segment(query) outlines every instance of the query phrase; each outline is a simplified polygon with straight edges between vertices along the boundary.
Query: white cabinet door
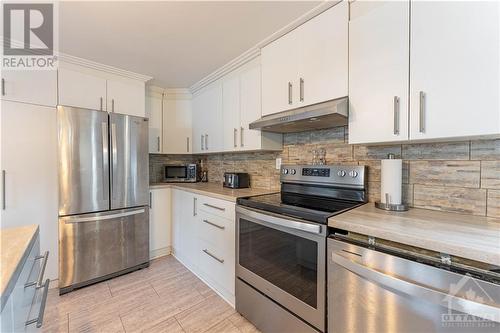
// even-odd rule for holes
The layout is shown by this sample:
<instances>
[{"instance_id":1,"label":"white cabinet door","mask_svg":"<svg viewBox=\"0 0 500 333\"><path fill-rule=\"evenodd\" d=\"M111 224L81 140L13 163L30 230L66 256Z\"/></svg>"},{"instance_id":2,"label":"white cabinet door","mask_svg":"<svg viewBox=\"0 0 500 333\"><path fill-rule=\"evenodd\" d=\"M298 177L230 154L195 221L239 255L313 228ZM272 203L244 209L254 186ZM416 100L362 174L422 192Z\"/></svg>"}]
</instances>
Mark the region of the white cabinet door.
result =
<instances>
[{"instance_id":1,"label":"white cabinet door","mask_svg":"<svg viewBox=\"0 0 500 333\"><path fill-rule=\"evenodd\" d=\"M192 152L192 103L191 98L179 97L170 98L168 92L164 101L163 122L163 153L172 154L188 154Z\"/></svg>"},{"instance_id":2,"label":"white cabinet door","mask_svg":"<svg viewBox=\"0 0 500 333\"><path fill-rule=\"evenodd\" d=\"M57 106L57 71L53 70L1 70L1 99L28 103L47 106Z\"/></svg>"},{"instance_id":3,"label":"white cabinet door","mask_svg":"<svg viewBox=\"0 0 500 333\"><path fill-rule=\"evenodd\" d=\"M259 130L250 130L248 125L252 122L259 119L262 115L261 100L261 73L260 60L256 59L244 67L240 75L240 112L239 145L241 150L257 150L263 148L262 143L262 135L270 134L273 137L280 136L273 133L266 133Z\"/></svg>"},{"instance_id":4,"label":"white cabinet door","mask_svg":"<svg viewBox=\"0 0 500 333\"><path fill-rule=\"evenodd\" d=\"M500 31L499 27L500 3L496 1L458 1L454 2L444 1L413 1L411 13L410 128L410 139L430 139L495 134L500 133L500 101L499 97L500 85Z\"/></svg>"},{"instance_id":5,"label":"white cabinet door","mask_svg":"<svg viewBox=\"0 0 500 333\"><path fill-rule=\"evenodd\" d=\"M39 223L40 227L41 248L51 251L46 273L48 278L55 279L58 275L58 213L57 138L56 109L52 107L47 107L8 101L2 101L1 122L1 167L5 175L5 183L2 183L5 195L1 201L6 203L1 212L1 221L2 227L13 227Z\"/></svg>"},{"instance_id":6,"label":"white cabinet door","mask_svg":"<svg viewBox=\"0 0 500 333\"><path fill-rule=\"evenodd\" d=\"M223 79L223 99L222 103L223 107L223 137L224 151L236 151L240 147L238 135L240 130L240 80L239 71Z\"/></svg>"},{"instance_id":7,"label":"white cabinet door","mask_svg":"<svg viewBox=\"0 0 500 333\"><path fill-rule=\"evenodd\" d=\"M163 122L162 97L160 94L156 94L152 93L146 97L146 115L149 119L149 153L162 153L162 128Z\"/></svg>"},{"instance_id":8,"label":"white cabinet door","mask_svg":"<svg viewBox=\"0 0 500 333\"><path fill-rule=\"evenodd\" d=\"M294 105L301 106L313 104L337 98L348 96L348 19L349 5L347 1L343 1L305 23L297 29L300 41L300 46L296 46L288 52L300 52L298 76L294 82L299 88L299 96L294 96Z\"/></svg>"},{"instance_id":9,"label":"white cabinet door","mask_svg":"<svg viewBox=\"0 0 500 333\"><path fill-rule=\"evenodd\" d=\"M267 115L293 108L293 104L298 101L298 82L296 82L298 66L300 45L299 34L294 30L261 49L262 79L262 115Z\"/></svg>"},{"instance_id":10,"label":"white cabinet door","mask_svg":"<svg viewBox=\"0 0 500 333\"><path fill-rule=\"evenodd\" d=\"M173 243L174 253L177 258L190 269L196 271L198 264L198 256L197 252L198 246L198 234L196 222L197 210L197 196L188 192L180 190L173 190L173 203L172 207L173 215Z\"/></svg>"},{"instance_id":11,"label":"white cabinet door","mask_svg":"<svg viewBox=\"0 0 500 333\"><path fill-rule=\"evenodd\" d=\"M205 126L203 118L204 114L205 115L203 106L204 104L204 95L200 93L193 96L192 105L192 149L193 153L200 153L204 152L204 132Z\"/></svg>"},{"instance_id":12,"label":"white cabinet door","mask_svg":"<svg viewBox=\"0 0 500 333\"><path fill-rule=\"evenodd\" d=\"M382 2L356 1L351 4L351 15L349 25L349 133L349 143L354 144L408 140L408 88L409 80L408 76L409 60L409 1Z\"/></svg>"},{"instance_id":13,"label":"white cabinet door","mask_svg":"<svg viewBox=\"0 0 500 333\"><path fill-rule=\"evenodd\" d=\"M168 254L168 250L172 244L171 202L171 188L158 188L150 190L150 249L151 257L156 257L162 255Z\"/></svg>"},{"instance_id":14,"label":"white cabinet door","mask_svg":"<svg viewBox=\"0 0 500 333\"><path fill-rule=\"evenodd\" d=\"M107 79L107 111L130 115L134 116L145 117L145 86L144 82L136 80L123 78Z\"/></svg>"},{"instance_id":15,"label":"white cabinet door","mask_svg":"<svg viewBox=\"0 0 500 333\"><path fill-rule=\"evenodd\" d=\"M59 104L69 106L85 108L106 111L106 78L101 77L73 69L62 67L60 67L58 71Z\"/></svg>"},{"instance_id":16,"label":"white cabinet door","mask_svg":"<svg viewBox=\"0 0 500 333\"><path fill-rule=\"evenodd\" d=\"M210 84L197 94L194 99L193 126L193 136L195 152L207 153L208 152L219 152L223 150L223 126L222 103L222 81L217 81Z\"/></svg>"}]
</instances>

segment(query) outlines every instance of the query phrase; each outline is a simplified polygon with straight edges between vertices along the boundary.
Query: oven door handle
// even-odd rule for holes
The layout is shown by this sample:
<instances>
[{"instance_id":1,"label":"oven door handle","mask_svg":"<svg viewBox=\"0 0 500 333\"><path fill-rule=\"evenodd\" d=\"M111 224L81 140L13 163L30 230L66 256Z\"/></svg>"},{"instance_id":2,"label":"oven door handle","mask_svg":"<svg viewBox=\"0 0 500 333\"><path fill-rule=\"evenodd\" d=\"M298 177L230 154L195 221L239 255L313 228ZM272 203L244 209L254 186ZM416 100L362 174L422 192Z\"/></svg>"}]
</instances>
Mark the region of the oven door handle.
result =
<instances>
[{"instance_id":1,"label":"oven door handle","mask_svg":"<svg viewBox=\"0 0 500 333\"><path fill-rule=\"evenodd\" d=\"M263 224L280 226L289 229L297 230L306 232L314 234L322 234L323 229L322 225L306 223L289 219L285 219L271 215L261 213L253 211L239 207L236 209L245 216L259 220Z\"/></svg>"}]
</instances>

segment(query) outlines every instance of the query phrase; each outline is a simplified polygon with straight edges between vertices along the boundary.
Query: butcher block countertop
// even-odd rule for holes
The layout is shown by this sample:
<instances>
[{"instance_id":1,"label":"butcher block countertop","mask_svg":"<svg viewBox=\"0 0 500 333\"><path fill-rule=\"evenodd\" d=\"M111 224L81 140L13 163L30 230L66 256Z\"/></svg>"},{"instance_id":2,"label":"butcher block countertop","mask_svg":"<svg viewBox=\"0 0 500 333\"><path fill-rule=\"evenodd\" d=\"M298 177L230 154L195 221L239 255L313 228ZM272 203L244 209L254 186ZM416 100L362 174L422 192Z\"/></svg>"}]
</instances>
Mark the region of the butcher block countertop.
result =
<instances>
[{"instance_id":1,"label":"butcher block countertop","mask_svg":"<svg viewBox=\"0 0 500 333\"><path fill-rule=\"evenodd\" d=\"M30 225L28 226L0 229L0 265L1 269L0 282L0 291L2 299L7 298L11 288L13 285L12 281L15 281L20 273L22 265L29 254L32 242L35 240L38 229L38 225Z\"/></svg>"},{"instance_id":2,"label":"butcher block countertop","mask_svg":"<svg viewBox=\"0 0 500 333\"><path fill-rule=\"evenodd\" d=\"M205 183L199 182L197 183L154 183L149 185L151 189L168 187L183 190L224 200L236 202L237 198L251 196L274 193L280 192L277 190L270 190L253 188L233 189L223 187L221 183Z\"/></svg>"},{"instance_id":3,"label":"butcher block countertop","mask_svg":"<svg viewBox=\"0 0 500 333\"><path fill-rule=\"evenodd\" d=\"M411 209L406 212L388 212L375 208L374 203L369 203L344 213L330 218L328 226L391 241L457 256L490 264L500 266L500 219L465 215L420 209Z\"/></svg>"}]
</instances>

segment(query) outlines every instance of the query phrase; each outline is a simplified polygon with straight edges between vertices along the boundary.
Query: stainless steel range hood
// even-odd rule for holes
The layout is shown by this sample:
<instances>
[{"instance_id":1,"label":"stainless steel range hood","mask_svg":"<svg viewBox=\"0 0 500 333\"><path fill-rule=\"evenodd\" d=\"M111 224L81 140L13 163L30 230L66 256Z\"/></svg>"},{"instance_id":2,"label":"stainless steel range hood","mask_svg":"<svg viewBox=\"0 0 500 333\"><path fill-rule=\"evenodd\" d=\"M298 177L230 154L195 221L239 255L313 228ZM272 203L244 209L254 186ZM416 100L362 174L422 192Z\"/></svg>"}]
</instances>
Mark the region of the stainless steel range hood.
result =
<instances>
[{"instance_id":1,"label":"stainless steel range hood","mask_svg":"<svg viewBox=\"0 0 500 333\"><path fill-rule=\"evenodd\" d=\"M249 126L250 129L259 129L263 131L282 133L289 133L305 131L316 129L323 129L347 125L348 117L348 98L344 97L338 99L298 108L265 116L258 120L253 122Z\"/></svg>"}]
</instances>

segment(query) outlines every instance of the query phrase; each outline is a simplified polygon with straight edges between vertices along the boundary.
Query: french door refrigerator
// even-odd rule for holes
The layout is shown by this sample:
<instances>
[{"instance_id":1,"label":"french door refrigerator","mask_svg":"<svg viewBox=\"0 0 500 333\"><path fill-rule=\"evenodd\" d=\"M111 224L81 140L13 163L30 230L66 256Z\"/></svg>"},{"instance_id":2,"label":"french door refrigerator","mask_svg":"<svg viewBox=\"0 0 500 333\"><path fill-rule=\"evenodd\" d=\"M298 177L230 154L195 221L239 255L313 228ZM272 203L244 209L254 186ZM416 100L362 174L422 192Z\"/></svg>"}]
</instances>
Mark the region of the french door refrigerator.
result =
<instances>
[{"instance_id":1,"label":"french door refrigerator","mask_svg":"<svg viewBox=\"0 0 500 333\"><path fill-rule=\"evenodd\" d=\"M58 106L57 111L58 132L59 184L59 283L60 295L74 289L140 268L145 267L149 264L149 212L148 120L144 118L66 106Z\"/></svg>"}]
</instances>

